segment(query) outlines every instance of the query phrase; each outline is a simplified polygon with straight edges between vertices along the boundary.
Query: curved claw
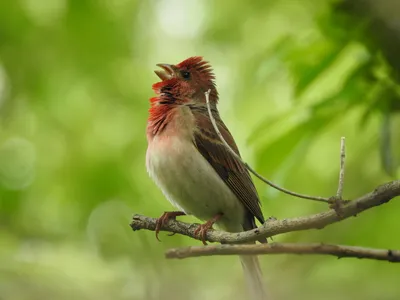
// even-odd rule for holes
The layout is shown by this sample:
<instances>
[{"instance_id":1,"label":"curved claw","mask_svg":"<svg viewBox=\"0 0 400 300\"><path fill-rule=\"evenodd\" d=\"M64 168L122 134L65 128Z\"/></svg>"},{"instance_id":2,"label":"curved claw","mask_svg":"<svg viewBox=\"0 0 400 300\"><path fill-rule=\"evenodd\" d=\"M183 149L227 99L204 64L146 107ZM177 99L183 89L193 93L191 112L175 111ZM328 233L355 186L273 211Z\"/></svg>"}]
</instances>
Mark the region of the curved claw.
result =
<instances>
[{"instance_id":1,"label":"curved claw","mask_svg":"<svg viewBox=\"0 0 400 300\"><path fill-rule=\"evenodd\" d=\"M163 214L161 217L157 219L156 224L155 232L156 238L160 243L161 241L158 236L158 235L160 231L160 230L164 224L165 222L163 217L165 216Z\"/></svg>"},{"instance_id":2,"label":"curved claw","mask_svg":"<svg viewBox=\"0 0 400 300\"><path fill-rule=\"evenodd\" d=\"M161 229L170 219L176 219L177 216L185 215L185 213L180 211L174 211L170 212L165 212L157 219L156 224L155 231L156 239L161 242L161 241L158 236ZM174 232L173 234L170 235L174 235Z\"/></svg>"},{"instance_id":3,"label":"curved claw","mask_svg":"<svg viewBox=\"0 0 400 300\"><path fill-rule=\"evenodd\" d=\"M221 218L223 214L221 213L220 213L216 215L211 219L205 223L198 226L199 227L195 230L194 234L200 238L203 244L203 245L207 245L206 241L207 235L208 230L213 229L212 226Z\"/></svg>"}]
</instances>

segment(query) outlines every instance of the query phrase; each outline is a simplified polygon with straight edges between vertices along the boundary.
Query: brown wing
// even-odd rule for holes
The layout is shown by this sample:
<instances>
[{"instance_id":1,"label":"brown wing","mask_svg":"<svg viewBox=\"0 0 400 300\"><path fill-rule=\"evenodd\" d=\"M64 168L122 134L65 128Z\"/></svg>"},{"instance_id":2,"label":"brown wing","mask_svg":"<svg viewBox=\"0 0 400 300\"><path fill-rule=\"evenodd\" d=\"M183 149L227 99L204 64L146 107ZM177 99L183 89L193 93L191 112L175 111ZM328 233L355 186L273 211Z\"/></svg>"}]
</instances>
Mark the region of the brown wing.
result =
<instances>
[{"instance_id":1,"label":"brown wing","mask_svg":"<svg viewBox=\"0 0 400 300\"><path fill-rule=\"evenodd\" d=\"M252 223L252 229L255 225L253 217L255 217L262 223L264 223L264 218L260 207L260 203L258 195L252 180L248 171L242 162L236 158L226 149L226 147L219 138L213 127L211 122L207 115L204 115L204 111L197 111L193 110L197 124L197 129L195 133L194 140L196 147L202 155L209 163L242 203L251 215ZM231 134L216 112L214 116L220 131L226 141L235 152L240 155L236 144ZM251 228L245 228L246 230Z\"/></svg>"}]
</instances>

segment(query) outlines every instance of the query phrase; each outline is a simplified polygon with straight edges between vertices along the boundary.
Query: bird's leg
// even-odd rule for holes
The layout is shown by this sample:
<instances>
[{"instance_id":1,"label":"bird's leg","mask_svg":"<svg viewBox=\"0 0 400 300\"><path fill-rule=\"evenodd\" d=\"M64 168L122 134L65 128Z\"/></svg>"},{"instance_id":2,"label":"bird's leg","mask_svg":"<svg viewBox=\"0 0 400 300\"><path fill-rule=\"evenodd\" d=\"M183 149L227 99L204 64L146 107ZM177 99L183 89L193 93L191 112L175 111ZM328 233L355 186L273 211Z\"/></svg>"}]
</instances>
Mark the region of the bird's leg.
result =
<instances>
[{"instance_id":1,"label":"bird's leg","mask_svg":"<svg viewBox=\"0 0 400 300\"><path fill-rule=\"evenodd\" d=\"M211 229L212 229L212 227L223 215L223 213L218 213L218 214L213 217L213 218L209 220L205 223L198 226L194 233L196 235L200 238L204 245L207 245L206 240L206 235L208 230Z\"/></svg>"},{"instance_id":2,"label":"bird's leg","mask_svg":"<svg viewBox=\"0 0 400 300\"><path fill-rule=\"evenodd\" d=\"M158 237L158 235L161 229L168 221L168 220L173 219L175 220L177 216L187 215L183 212L179 211L173 211L171 212L165 212L158 218L156 222L156 226L155 231L157 240L160 241L160 240Z\"/></svg>"}]
</instances>

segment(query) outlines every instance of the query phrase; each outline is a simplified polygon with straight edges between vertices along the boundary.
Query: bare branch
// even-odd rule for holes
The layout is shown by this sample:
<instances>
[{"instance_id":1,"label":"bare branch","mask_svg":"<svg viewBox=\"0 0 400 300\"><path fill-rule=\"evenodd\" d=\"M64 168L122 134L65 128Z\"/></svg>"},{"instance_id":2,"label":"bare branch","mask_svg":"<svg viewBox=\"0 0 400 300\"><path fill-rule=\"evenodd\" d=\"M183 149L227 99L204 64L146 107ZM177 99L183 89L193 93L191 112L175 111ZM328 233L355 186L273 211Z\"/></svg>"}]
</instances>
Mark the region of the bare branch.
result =
<instances>
[{"instance_id":1,"label":"bare branch","mask_svg":"<svg viewBox=\"0 0 400 300\"><path fill-rule=\"evenodd\" d=\"M297 193L286 189L277 185L271 181L267 179L258 173L249 165L238 155L233 150L225 140L219 130L215 120L212 114L210 105L209 100L209 95L211 90L208 90L205 94L206 102L208 110L209 115L213 126L218 136L223 143L227 148L229 152L245 165L247 169L259 179L265 183L278 190L284 193L300 198L322 202L331 203L330 198L326 198L317 196L311 196Z\"/></svg>"},{"instance_id":2,"label":"bare branch","mask_svg":"<svg viewBox=\"0 0 400 300\"><path fill-rule=\"evenodd\" d=\"M202 256L225 255L252 255L275 254L297 254L302 255L306 254L317 255L331 255L340 258L348 257L370 259L392 262L400 262L400 250L379 249L342 245L334 245L318 243L305 244L295 243L269 243L271 244L221 245L199 246L171 249L166 252L166 258L179 259Z\"/></svg>"},{"instance_id":3,"label":"bare branch","mask_svg":"<svg viewBox=\"0 0 400 300\"><path fill-rule=\"evenodd\" d=\"M340 166L339 179L338 188L337 192L336 197L341 200L342 199L344 182L345 166L345 137L341 137L340 157Z\"/></svg>"},{"instance_id":4,"label":"bare branch","mask_svg":"<svg viewBox=\"0 0 400 300\"><path fill-rule=\"evenodd\" d=\"M381 205L400 195L400 180L396 180L385 184L378 187L373 191L361 197L343 204L340 217L334 210L330 209L324 212L308 216L279 220L270 220L258 228L246 232L230 233L221 231L211 230L207 231L207 241L228 244L232 244L253 241L255 241L261 237L269 237L284 233L303 230L314 229L321 229L329 225L347 218L360 214L360 213L373 207ZM199 239L194 233L199 224L190 224L174 220L170 220L160 229L162 230L189 236L195 239ZM145 229L154 231L156 226L156 219L139 215L134 215L130 225L133 230Z\"/></svg>"}]
</instances>

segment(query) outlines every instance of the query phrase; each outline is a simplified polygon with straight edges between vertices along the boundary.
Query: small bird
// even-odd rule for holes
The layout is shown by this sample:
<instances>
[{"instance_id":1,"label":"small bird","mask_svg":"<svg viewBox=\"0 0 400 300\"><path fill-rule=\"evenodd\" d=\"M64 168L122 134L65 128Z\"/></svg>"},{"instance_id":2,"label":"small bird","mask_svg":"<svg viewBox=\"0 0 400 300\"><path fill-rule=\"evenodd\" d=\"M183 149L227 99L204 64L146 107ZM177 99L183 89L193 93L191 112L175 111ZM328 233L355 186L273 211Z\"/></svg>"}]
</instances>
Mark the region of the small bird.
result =
<instances>
[{"instance_id":1,"label":"small bird","mask_svg":"<svg viewBox=\"0 0 400 300\"><path fill-rule=\"evenodd\" d=\"M209 99L212 114L223 137L233 150L239 155L239 150L232 136L220 117L217 107L219 97L215 83L215 76L211 67L202 57L196 56L187 59L176 65L166 64L157 64L161 69L154 72L162 80L151 87L157 95L149 100L151 104L147 126L148 149L146 155L146 164L149 175L167 198L178 210L164 213L157 221L156 238L164 222L181 215L192 215L206 222L197 228L196 232L205 244L206 233L215 224L223 230L230 232L240 232L256 228L255 218L261 223L265 222L257 192L246 166L229 151L217 135L209 116L205 94L210 89ZM253 300L267 299L257 256L240 256L246 280ZM259 241L266 243L265 237Z\"/></svg>"}]
</instances>

